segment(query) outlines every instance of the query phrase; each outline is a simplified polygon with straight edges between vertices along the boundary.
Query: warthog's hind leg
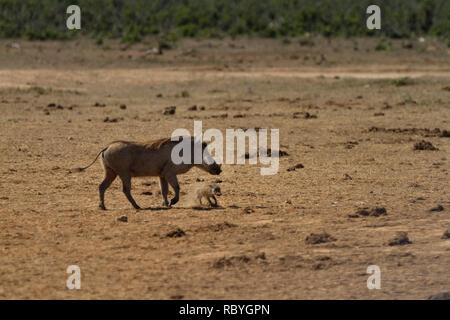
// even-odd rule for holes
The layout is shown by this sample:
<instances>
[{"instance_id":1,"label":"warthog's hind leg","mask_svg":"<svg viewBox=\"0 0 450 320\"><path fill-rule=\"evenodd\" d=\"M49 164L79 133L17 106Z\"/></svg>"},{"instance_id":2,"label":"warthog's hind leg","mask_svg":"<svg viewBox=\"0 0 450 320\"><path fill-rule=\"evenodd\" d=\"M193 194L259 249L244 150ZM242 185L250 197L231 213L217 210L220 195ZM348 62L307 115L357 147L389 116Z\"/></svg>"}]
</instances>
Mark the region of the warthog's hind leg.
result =
<instances>
[{"instance_id":1,"label":"warthog's hind leg","mask_svg":"<svg viewBox=\"0 0 450 320\"><path fill-rule=\"evenodd\" d=\"M123 192L126 196L129 201L133 206L136 209L140 209L140 208L137 204L133 198L131 194L131 179L130 175L121 175L119 174L123 184Z\"/></svg>"},{"instance_id":2,"label":"warthog's hind leg","mask_svg":"<svg viewBox=\"0 0 450 320\"><path fill-rule=\"evenodd\" d=\"M169 207L168 197L167 199L168 193L168 182L164 179L166 178L160 177L159 180L160 184L160 188L163 199L163 206Z\"/></svg>"},{"instance_id":3,"label":"warthog's hind leg","mask_svg":"<svg viewBox=\"0 0 450 320\"><path fill-rule=\"evenodd\" d=\"M175 193L175 194L174 198L170 200L169 206L171 206L177 203L179 200L180 189L178 181L176 175L168 175L170 176L166 176L166 179L173 189Z\"/></svg>"},{"instance_id":4,"label":"warthog's hind leg","mask_svg":"<svg viewBox=\"0 0 450 320\"><path fill-rule=\"evenodd\" d=\"M204 205L202 203L202 196L200 195L198 196L197 197L197 201L200 206Z\"/></svg>"},{"instance_id":5,"label":"warthog's hind leg","mask_svg":"<svg viewBox=\"0 0 450 320\"><path fill-rule=\"evenodd\" d=\"M102 210L106 210L106 208L104 204L104 195L106 190L112 183L115 179L117 175L113 170L108 167L105 167L105 177L101 184L99 186L99 193L100 199L99 206Z\"/></svg>"}]
</instances>

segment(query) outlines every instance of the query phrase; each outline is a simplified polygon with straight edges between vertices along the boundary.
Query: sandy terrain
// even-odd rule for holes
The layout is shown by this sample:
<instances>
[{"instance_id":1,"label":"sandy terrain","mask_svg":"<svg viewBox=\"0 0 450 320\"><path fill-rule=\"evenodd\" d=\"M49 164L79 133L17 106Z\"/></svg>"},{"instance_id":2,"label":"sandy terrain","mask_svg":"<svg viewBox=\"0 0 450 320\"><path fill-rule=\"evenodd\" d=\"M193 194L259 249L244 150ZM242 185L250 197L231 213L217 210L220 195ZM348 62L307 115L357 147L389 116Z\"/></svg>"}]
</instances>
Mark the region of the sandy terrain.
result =
<instances>
[{"instance_id":1,"label":"sandy terrain","mask_svg":"<svg viewBox=\"0 0 450 320\"><path fill-rule=\"evenodd\" d=\"M75 42L18 42L21 49L11 48L9 40L0 42L0 95L1 121L0 148L0 299L419 299L450 290L450 239L442 236L450 227L449 159L450 101L450 52L443 44L429 38L425 43L413 42L413 49L402 48L402 41L391 41L392 52L374 51L377 40L315 40L315 46L300 46L296 40L284 45L280 40L243 40L183 41L161 55L151 54L152 40L130 47L111 40L101 48L86 40ZM211 176L195 168L180 178L181 201L169 210L162 210L157 178L134 179L132 194L143 210L135 211L124 196L118 178L106 193L107 212L98 209L98 187L104 172L99 162L83 173L69 173L70 168L87 165L104 146L116 139L142 141L169 136L177 127L193 130L194 120L203 120L203 129L214 128L280 128L280 149L288 154L280 158L279 172L272 176L260 176L260 165L224 165L221 176ZM189 206L195 187L218 180L223 193L216 210L195 210ZM81 290L66 289L66 267L77 264L81 269ZM367 290L367 266L378 265L381 270L381 290ZM410 244L388 245L399 231L407 232ZM439 150L414 150L414 145L424 139ZM312 243L310 235L325 232L331 236L322 243ZM163 115L164 108L176 105L175 115ZM287 170L298 163L304 168ZM373 208L386 208L377 215ZM441 205L443 210L429 211ZM197 111L187 110L197 104ZM127 216L127 223L117 219Z\"/></svg>"}]
</instances>

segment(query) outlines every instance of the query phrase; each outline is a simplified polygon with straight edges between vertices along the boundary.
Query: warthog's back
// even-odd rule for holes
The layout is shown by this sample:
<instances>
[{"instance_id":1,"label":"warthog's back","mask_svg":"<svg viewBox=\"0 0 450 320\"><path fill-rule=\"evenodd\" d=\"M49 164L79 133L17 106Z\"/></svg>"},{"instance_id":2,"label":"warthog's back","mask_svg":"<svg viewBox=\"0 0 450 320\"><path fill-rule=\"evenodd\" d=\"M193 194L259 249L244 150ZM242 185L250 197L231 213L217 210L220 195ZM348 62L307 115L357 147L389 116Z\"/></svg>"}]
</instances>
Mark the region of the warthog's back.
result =
<instances>
[{"instance_id":1,"label":"warthog's back","mask_svg":"<svg viewBox=\"0 0 450 320\"><path fill-rule=\"evenodd\" d=\"M161 172L166 164L171 161L171 153L172 147L178 142L173 142L169 139L161 139L144 143L123 141L116 141L111 143L103 155L103 164L118 173L128 173L132 176L158 176Z\"/></svg>"}]
</instances>

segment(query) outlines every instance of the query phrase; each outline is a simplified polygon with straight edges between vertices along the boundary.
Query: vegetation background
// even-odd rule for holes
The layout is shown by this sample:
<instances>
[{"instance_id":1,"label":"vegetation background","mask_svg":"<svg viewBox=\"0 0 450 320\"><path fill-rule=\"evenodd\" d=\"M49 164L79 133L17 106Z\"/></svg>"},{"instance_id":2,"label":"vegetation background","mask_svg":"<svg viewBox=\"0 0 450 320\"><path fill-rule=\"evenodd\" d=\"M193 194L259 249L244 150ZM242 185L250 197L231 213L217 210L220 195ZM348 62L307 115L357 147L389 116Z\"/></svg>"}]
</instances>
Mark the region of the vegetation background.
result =
<instances>
[{"instance_id":1,"label":"vegetation background","mask_svg":"<svg viewBox=\"0 0 450 320\"><path fill-rule=\"evenodd\" d=\"M432 35L448 39L450 35L450 0L341 0L337 1L333 0L0 0L0 38L17 38L24 37L30 40L68 39L81 35L92 37L99 43L108 38L121 38L123 42L138 42L147 35L158 35L172 41L182 37L217 38L244 35L268 37L295 37L309 34L330 37L373 36L385 36L393 38L405 38L421 35ZM69 31L66 27L66 8L73 4L80 6L82 14L82 29L78 31ZM366 8L372 4L380 5L382 17L382 29L373 31L366 29Z\"/></svg>"}]
</instances>

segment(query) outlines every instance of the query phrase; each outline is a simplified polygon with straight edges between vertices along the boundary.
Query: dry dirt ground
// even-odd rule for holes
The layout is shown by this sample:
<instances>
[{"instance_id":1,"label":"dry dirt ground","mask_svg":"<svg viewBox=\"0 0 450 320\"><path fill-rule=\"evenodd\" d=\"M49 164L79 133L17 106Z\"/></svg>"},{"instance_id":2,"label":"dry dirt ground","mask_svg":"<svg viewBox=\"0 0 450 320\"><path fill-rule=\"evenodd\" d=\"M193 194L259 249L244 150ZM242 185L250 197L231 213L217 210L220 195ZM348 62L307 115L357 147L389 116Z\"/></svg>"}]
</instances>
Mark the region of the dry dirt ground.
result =
<instances>
[{"instance_id":1,"label":"dry dirt ground","mask_svg":"<svg viewBox=\"0 0 450 320\"><path fill-rule=\"evenodd\" d=\"M90 40L63 42L1 41L0 46L0 162L0 298L7 299L419 299L450 290L450 240L443 235L450 227L449 164L450 96L450 51L436 39L412 40L409 50L401 40L389 43L391 51L374 51L378 39L335 40L313 39L314 45L300 45L298 41L242 39L206 41L184 40L157 56L150 51L154 42L150 39L130 47L111 40L98 47ZM169 136L177 127L193 130L194 120L203 120L203 128L280 128L280 149L288 154L280 158L279 173L271 176L260 176L260 165L224 165L221 176L211 176L195 168L179 178L182 192L181 201L170 210L163 210L156 178L134 179L132 194L144 210L135 211L124 196L118 178L106 193L107 212L98 209L98 185L104 177L99 161L84 173L69 173L68 169L88 164L105 145L116 139L143 141ZM195 186L218 180L223 193L216 210L195 210L188 205ZM78 265L81 269L81 290L66 289L67 266ZM381 271L381 290L367 290L367 266L378 265ZM399 231L407 232L410 244L388 245ZM414 150L414 145L424 139L439 150ZM163 115L164 108L176 105L175 115ZM329 233L320 244L310 234ZM300 163L304 168L286 170ZM197 111L187 110L197 104ZM127 223L117 219L127 216Z\"/></svg>"}]
</instances>

